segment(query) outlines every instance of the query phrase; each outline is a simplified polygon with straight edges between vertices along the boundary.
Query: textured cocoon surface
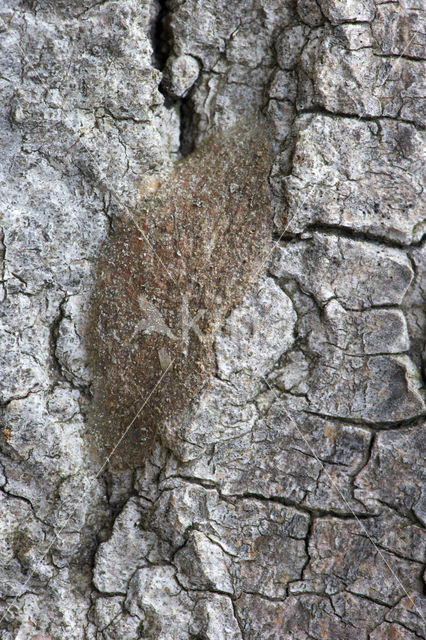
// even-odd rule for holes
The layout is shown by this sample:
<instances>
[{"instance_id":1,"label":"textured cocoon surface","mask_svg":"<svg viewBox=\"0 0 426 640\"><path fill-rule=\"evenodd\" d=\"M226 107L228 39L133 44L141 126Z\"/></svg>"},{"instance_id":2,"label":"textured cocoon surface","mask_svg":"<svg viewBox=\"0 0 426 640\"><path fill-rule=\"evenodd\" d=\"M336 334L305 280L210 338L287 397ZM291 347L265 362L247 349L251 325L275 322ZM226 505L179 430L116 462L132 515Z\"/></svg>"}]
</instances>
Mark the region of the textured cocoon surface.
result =
<instances>
[{"instance_id":1,"label":"textured cocoon surface","mask_svg":"<svg viewBox=\"0 0 426 640\"><path fill-rule=\"evenodd\" d=\"M213 345L215 333L225 317L262 272L270 249L271 227L271 208L267 179L270 166L270 150L266 129L256 124L247 124L227 134L216 134L159 183L145 182L140 209L125 219L116 220L114 231L102 250L99 262L96 289L92 304L90 339L91 362L94 374L93 422L103 450L112 449L126 432L114 454L118 461L130 466L144 455L160 425L165 421L179 421L183 411L199 394L214 364Z\"/></svg>"}]
</instances>

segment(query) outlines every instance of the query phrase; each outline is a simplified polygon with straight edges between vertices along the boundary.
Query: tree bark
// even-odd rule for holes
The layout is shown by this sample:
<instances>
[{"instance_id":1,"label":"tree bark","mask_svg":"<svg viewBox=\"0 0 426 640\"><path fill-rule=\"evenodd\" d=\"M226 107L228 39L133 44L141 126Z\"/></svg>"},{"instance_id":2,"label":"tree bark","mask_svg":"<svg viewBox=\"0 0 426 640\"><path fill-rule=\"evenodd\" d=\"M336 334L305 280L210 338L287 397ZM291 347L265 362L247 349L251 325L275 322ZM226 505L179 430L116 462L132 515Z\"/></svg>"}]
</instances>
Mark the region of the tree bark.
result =
<instances>
[{"instance_id":1,"label":"tree bark","mask_svg":"<svg viewBox=\"0 0 426 640\"><path fill-rule=\"evenodd\" d=\"M1 272L0 463L0 627L2 640L380 640L425 638L424 558L426 507L422 480L425 403L425 333L424 102L424 10L413 0L266 0L162 0L24 0L5 0L0 7ZM99 255L111 243L119 222L144 212L140 205L168 181L183 157L200 150L212 134L222 135L249 120L265 122L265 135L272 137L270 251L239 300L232 298L207 359L215 365L195 402L189 393L184 412L158 422L152 447L141 456L134 435L124 464L115 465L114 453L128 433L108 419L108 434L99 431L93 406L94 373L88 353L89 328ZM189 193L197 225L197 199L176 179L176 189L167 191L178 228ZM170 361L163 348L158 352L140 350L141 366L158 371L159 382ZM161 312L161 271L169 266L160 260L148 303ZM223 210L238 204L238 184L232 179L223 183ZM249 229L229 215L228 232L249 245ZM216 170L200 166L204 198ZM239 268L235 251L223 273L235 275ZM251 221L256 199L249 194L244 203ZM208 280L204 273L187 273L197 282ZM189 349L200 337L188 329ZM152 329L136 321L136 331ZM135 406L150 399L134 396Z\"/></svg>"}]
</instances>

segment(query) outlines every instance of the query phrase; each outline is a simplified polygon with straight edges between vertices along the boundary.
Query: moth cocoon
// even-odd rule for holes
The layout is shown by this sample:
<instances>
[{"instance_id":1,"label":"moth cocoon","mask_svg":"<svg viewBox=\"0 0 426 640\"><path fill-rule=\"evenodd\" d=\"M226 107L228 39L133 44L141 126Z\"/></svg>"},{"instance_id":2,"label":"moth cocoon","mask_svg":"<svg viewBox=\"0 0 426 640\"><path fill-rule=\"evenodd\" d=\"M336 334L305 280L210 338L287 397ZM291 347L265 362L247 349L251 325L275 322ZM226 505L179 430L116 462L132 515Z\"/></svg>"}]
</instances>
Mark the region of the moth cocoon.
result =
<instances>
[{"instance_id":1,"label":"moth cocoon","mask_svg":"<svg viewBox=\"0 0 426 640\"><path fill-rule=\"evenodd\" d=\"M102 249L98 265L96 286L91 307L90 330L90 360L94 377L91 419L99 448L107 452L121 442L113 454L117 464L131 467L141 462L162 422L178 423L184 409L198 398L209 375L214 372L213 344L215 333L225 317L240 300L262 271L270 249L272 224L270 195L267 183L271 160L267 126L247 122L229 132L215 134L196 151L180 162L170 174L157 180L153 176L141 186L142 197L140 208L131 215L115 221L114 230Z\"/></svg>"}]
</instances>

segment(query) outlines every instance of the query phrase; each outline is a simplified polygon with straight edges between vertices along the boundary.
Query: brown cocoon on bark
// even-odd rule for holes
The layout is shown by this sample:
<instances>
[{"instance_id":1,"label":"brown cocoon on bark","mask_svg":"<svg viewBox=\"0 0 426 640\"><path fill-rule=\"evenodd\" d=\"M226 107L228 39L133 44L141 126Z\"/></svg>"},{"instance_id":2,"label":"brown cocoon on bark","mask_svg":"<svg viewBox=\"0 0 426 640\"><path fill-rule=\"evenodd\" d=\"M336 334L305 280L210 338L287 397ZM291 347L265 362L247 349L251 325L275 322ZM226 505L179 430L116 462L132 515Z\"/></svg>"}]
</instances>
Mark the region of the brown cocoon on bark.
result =
<instances>
[{"instance_id":1,"label":"brown cocoon on bark","mask_svg":"<svg viewBox=\"0 0 426 640\"><path fill-rule=\"evenodd\" d=\"M94 378L91 418L99 450L105 455L114 450L114 464L132 467L144 458L161 423L178 423L183 410L198 397L214 366L213 344L215 333L225 317L240 300L262 271L270 249L271 235L271 204L267 181L271 160L267 127L251 121L229 132L213 135L196 151L184 160L160 183L156 177L144 182L140 209L123 219L116 220L114 231L102 249L98 265L96 287L91 306L89 349Z\"/></svg>"}]
</instances>

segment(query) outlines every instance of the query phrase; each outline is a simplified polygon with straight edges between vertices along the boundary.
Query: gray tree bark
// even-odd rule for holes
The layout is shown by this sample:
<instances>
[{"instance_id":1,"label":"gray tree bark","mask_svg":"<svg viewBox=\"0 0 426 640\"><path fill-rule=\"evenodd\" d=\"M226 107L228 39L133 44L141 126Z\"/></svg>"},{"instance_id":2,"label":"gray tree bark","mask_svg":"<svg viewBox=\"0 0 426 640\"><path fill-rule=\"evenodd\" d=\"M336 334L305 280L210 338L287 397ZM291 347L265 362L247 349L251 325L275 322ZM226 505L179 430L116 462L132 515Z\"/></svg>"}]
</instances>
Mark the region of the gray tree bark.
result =
<instances>
[{"instance_id":1,"label":"gray tree bark","mask_svg":"<svg viewBox=\"0 0 426 640\"><path fill-rule=\"evenodd\" d=\"M0 7L1 270L0 591L1 640L417 640L425 636L424 564L426 505L422 479L425 403L425 333L424 100L424 11L419 0L235 0L104 0L2 0ZM179 158L202 146L206 139L262 114L270 121L273 157L269 179L274 219L273 250L258 277L217 330L214 346L215 369L196 404L188 404L185 415L159 424L153 447L141 460L137 446L124 465L114 466L114 450L107 461L93 417L93 373L88 359L87 329L100 247L113 236L117 221L139 208L142 199L169 175Z\"/></svg>"}]
</instances>

